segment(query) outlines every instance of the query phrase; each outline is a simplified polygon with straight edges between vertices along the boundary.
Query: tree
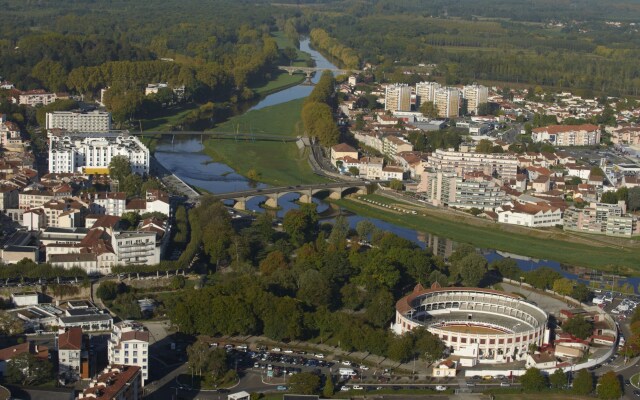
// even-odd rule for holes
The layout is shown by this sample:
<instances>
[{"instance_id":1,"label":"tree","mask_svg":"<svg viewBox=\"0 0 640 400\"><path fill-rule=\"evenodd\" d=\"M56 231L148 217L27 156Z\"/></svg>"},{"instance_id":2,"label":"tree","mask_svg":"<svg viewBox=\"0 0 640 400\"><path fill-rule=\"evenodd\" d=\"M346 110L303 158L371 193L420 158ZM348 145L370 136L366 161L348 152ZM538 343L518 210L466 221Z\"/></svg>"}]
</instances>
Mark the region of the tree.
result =
<instances>
[{"instance_id":1,"label":"tree","mask_svg":"<svg viewBox=\"0 0 640 400\"><path fill-rule=\"evenodd\" d=\"M336 219L332 227L331 232L328 239L331 244L338 246L343 247L348 235L349 231L349 223L344 216L340 215Z\"/></svg>"},{"instance_id":2,"label":"tree","mask_svg":"<svg viewBox=\"0 0 640 400\"><path fill-rule=\"evenodd\" d=\"M209 345L203 340L197 340L196 342L188 346L186 350L188 358L188 362L190 371L195 375L202 376L207 364L208 359L209 355Z\"/></svg>"},{"instance_id":3,"label":"tree","mask_svg":"<svg viewBox=\"0 0 640 400\"><path fill-rule=\"evenodd\" d=\"M391 189L401 191L399 190L403 190L404 187L402 181L394 178L390 181L389 186Z\"/></svg>"},{"instance_id":4,"label":"tree","mask_svg":"<svg viewBox=\"0 0 640 400\"><path fill-rule=\"evenodd\" d=\"M445 347L444 343L439 338L439 337L429 332L424 328L420 327L411 331L415 341L414 347L420 358L425 360L429 363L431 363L442 358Z\"/></svg>"},{"instance_id":5,"label":"tree","mask_svg":"<svg viewBox=\"0 0 640 400\"><path fill-rule=\"evenodd\" d=\"M312 240L317 230L317 214L314 208L312 208L305 205L298 210L294 209L287 212L284 217L283 222L284 231L289 235L293 244L299 246Z\"/></svg>"},{"instance_id":6,"label":"tree","mask_svg":"<svg viewBox=\"0 0 640 400\"><path fill-rule=\"evenodd\" d=\"M563 295L569 295L572 293L573 289L573 281L569 279L565 278L561 278L556 280L555 280L553 284L553 291Z\"/></svg>"},{"instance_id":7,"label":"tree","mask_svg":"<svg viewBox=\"0 0 640 400\"><path fill-rule=\"evenodd\" d=\"M365 314L366 319L373 325L381 328L386 326L393 316L394 310L394 299L392 294L387 290L379 289L368 304Z\"/></svg>"},{"instance_id":8,"label":"tree","mask_svg":"<svg viewBox=\"0 0 640 400\"><path fill-rule=\"evenodd\" d=\"M607 191L602 194L600 201L602 203L613 204L617 204L618 200L617 193L613 191Z\"/></svg>"},{"instance_id":9,"label":"tree","mask_svg":"<svg viewBox=\"0 0 640 400\"><path fill-rule=\"evenodd\" d=\"M99 286L96 292L97 297L104 301L109 301L114 300L121 291L118 284L116 282L107 280L108 281L102 281Z\"/></svg>"},{"instance_id":10,"label":"tree","mask_svg":"<svg viewBox=\"0 0 640 400\"><path fill-rule=\"evenodd\" d=\"M576 283L570 295L573 298L579 301L584 303L590 300L592 296L592 293L586 285L582 283Z\"/></svg>"},{"instance_id":11,"label":"tree","mask_svg":"<svg viewBox=\"0 0 640 400\"><path fill-rule=\"evenodd\" d=\"M640 187L635 187L628 190L628 210L631 211L636 211L640 209Z\"/></svg>"},{"instance_id":12,"label":"tree","mask_svg":"<svg viewBox=\"0 0 640 400\"><path fill-rule=\"evenodd\" d=\"M8 313L7 311L1 310L0 313L0 334L8 336L22 334L24 331L24 325L23 321L16 317L15 314Z\"/></svg>"},{"instance_id":13,"label":"tree","mask_svg":"<svg viewBox=\"0 0 640 400\"><path fill-rule=\"evenodd\" d=\"M460 276L463 284L470 287L477 287L481 282L487 271L487 260L482 255L478 254L474 252L459 260L452 262L451 267L451 277L455 279L456 276Z\"/></svg>"},{"instance_id":14,"label":"tree","mask_svg":"<svg viewBox=\"0 0 640 400\"><path fill-rule=\"evenodd\" d=\"M357 167L353 166L352 166L348 168L349 172L349 173L355 176L359 176L359 169Z\"/></svg>"},{"instance_id":15,"label":"tree","mask_svg":"<svg viewBox=\"0 0 640 400\"><path fill-rule=\"evenodd\" d=\"M109 166L109 174L112 179L116 179L120 183L124 182L124 179L132 173L130 164L129 159L125 156L120 155L112 157Z\"/></svg>"},{"instance_id":16,"label":"tree","mask_svg":"<svg viewBox=\"0 0 640 400\"><path fill-rule=\"evenodd\" d=\"M622 395L622 389L619 378L614 371L609 371L600 377L597 388L597 394L599 399L606 400L612 400L620 398Z\"/></svg>"},{"instance_id":17,"label":"tree","mask_svg":"<svg viewBox=\"0 0 640 400\"><path fill-rule=\"evenodd\" d=\"M363 240L370 240L370 235L375 231L376 227L374 223L369 220L362 220L357 223L356 228L359 237Z\"/></svg>"},{"instance_id":18,"label":"tree","mask_svg":"<svg viewBox=\"0 0 640 400\"><path fill-rule=\"evenodd\" d=\"M585 396L590 394L593 390L593 378L591 373L586 368L578 371L573 381L573 393L578 395Z\"/></svg>"},{"instance_id":19,"label":"tree","mask_svg":"<svg viewBox=\"0 0 640 400\"><path fill-rule=\"evenodd\" d=\"M15 357L7 365L6 379L11 383L18 384L25 386L35 385L44 383L54 378L53 371L53 366L49 360L40 358L30 352L26 352Z\"/></svg>"},{"instance_id":20,"label":"tree","mask_svg":"<svg viewBox=\"0 0 640 400\"><path fill-rule=\"evenodd\" d=\"M428 101L421 104L419 110L423 115L425 117L433 119L438 117L438 110L435 105L434 102Z\"/></svg>"},{"instance_id":21,"label":"tree","mask_svg":"<svg viewBox=\"0 0 640 400\"><path fill-rule=\"evenodd\" d=\"M296 297L308 304L316 307L329 305L331 303L332 295L331 287L326 277L316 270L311 269L302 273L299 277L299 286Z\"/></svg>"},{"instance_id":22,"label":"tree","mask_svg":"<svg viewBox=\"0 0 640 400\"><path fill-rule=\"evenodd\" d=\"M400 336L393 337L389 345L388 350L388 357L396 361L402 362L406 362L412 359L414 354L414 344L413 337L410 333L406 333Z\"/></svg>"},{"instance_id":23,"label":"tree","mask_svg":"<svg viewBox=\"0 0 640 400\"><path fill-rule=\"evenodd\" d=\"M288 265L285 255L279 250L274 250L267 255L260 263L259 268L261 273L265 276L269 276L279 269L287 269Z\"/></svg>"},{"instance_id":24,"label":"tree","mask_svg":"<svg viewBox=\"0 0 640 400\"><path fill-rule=\"evenodd\" d=\"M289 382L290 386L290 390L292 393L306 395L312 395L318 393L320 385L320 377L316 375L309 372L303 372L294 375L290 378Z\"/></svg>"},{"instance_id":25,"label":"tree","mask_svg":"<svg viewBox=\"0 0 640 400\"><path fill-rule=\"evenodd\" d=\"M593 327L592 323L588 321L583 317L578 315L570 318L562 324L562 329L566 332L571 334L576 337L581 339L585 339L591 336L593 332Z\"/></svg>"},{"instance_id":26,"label":"tree","mask_svg":"<svg viewBox=\"0 0 640 400\"><path fill-rule=\"evenodd\" d=\"M143 180L141 176L133 173L126 176L123 181L118 181L121 183L120 190L125 192L127 197L133 197L139 195L143 184Z\"/></svg>"},{"instance_id":27,"label":"tree","mask_svg":"<svg viewBox=\"0 0 640 400\"><path fill-rule=\"evenodd\" d=\"M567 384L567 376L565 372L560 368L558 368L554 373L549 376L550 383L553 388L561 388L565 385Z\"/></svg>"},{"instance_id":28,"label":"tree","mask_svg":"<svg viewBox=\"0 0 640 400\"><path fill-rule=\"evenodd\" d=\"M529 391L539 391L543 390L546 386L546 380L544 376L539 369L533 367L527 369L525 373L521 378L521 383L524 390Z\"/></svg>"},{"instance_id":29,"label":"tree","mask_svg":"<svg viewBox=\"0 0 640 400\"><path fill-rule=\"evenodd\" d=\"M477 153L481 153L488 154L493 152L493 142L487 139L481 139L477 144L475 149Z\"/></svg>"},{"instance_id":30,"label":"tree","mask_svg":"<svg viewBox=\"0 0 640 400\"><path fill-rule=\"evenodd\" d=\"M489 265L489 269L493 269L498 271L502 277L517 280L522 276L522 270L518 266L517 262L511 258L503 258L498 260L494 261Z\"/></svg>"},{"instance_id":31,"label":"tree","mask_svg":"<svg viewBox=\"0 0 640 400\"><path fill-rule=\"evenodd\" d=\"M548 267L544 266L534 270L524 273L525 281L530 284L536 288L544 290L545 289L550 289L556 280L562 278L562 275Z\"/></svg>"},{"instance_id":32,"label":"tree","mask_svg":"<svg viewBox=\"0 0 640 400\"><path fill-rule=\"evenodd\" d=\"M185 277L181 275L177 275L173 277L172 277L170 285L171 289L176 290L178 290L184 288L186 281Z\"/></svg>"},{"instance_id":33,"label":"tree","mask_svg":"<svg viewBox=\"0 0 640 400\"><path fill-rule=\"evenodd\" d=\"M326 374L325 377L325 385L324 385L322 393L323 397L327 398L331 398L333 396L335 387L334 384L331 374Z\"/></svg>"}]
</instances>

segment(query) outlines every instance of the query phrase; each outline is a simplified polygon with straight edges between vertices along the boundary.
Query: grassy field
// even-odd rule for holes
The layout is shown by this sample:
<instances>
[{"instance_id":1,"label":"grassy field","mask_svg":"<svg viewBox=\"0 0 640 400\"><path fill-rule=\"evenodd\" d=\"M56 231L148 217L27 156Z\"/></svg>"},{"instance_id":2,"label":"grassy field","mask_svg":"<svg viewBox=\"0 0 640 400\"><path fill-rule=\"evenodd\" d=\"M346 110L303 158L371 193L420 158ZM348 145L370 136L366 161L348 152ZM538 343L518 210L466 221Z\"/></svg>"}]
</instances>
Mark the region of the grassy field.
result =
<instances>
[{"instance_id":1,"label":"grassy field","mask_svg":"<svg viewBox=\"0 0 640 400\"><path fill-rule=\"evenodd\" d=\"M263 97L269 94L297 85L305 80L305 76L300 74L289 75L287 72L282 71L273 79L260 86L250 88L255 91L259 95Z\"/></svg>"},{"instance_id":2,"label":"grassy field","mask_svg":"<svg viewBox=\"0 0 640 400\"><path fill-rule=\"evenodd\" d=\"M492 223L435 210L423 209L417 215L399 214L356 201L344 199L336 203L362 216L381 219L395 224L449 238L457 242L468 243L481 248L491 248L544 260L548 259L576 266L588 267L609 271L613 265L620 266L620 273L633 274L640 273L638 262L640 258L640 249L627 247L622 248L597 242L586 244L574 242L564 238L561 231L532 231L528 234L514 230L511 226Z\"/></svg>"},{"instance_id":3,"label":"grassy field","mask_svg":"<svg viewBox=\"0 0 640 400\"><path fill-rule=\"evenodd\" d=\"M224 162L240 174L247 176L248 170L255 169L260 175L260 181L271 185L280 186L295 184L323 182L324 179L314 174L308 164L308 153L299 151L295 143L237 141L225 139L211 139L205 142L204 152L217 161ZM299 99L258 110L254 110L233 118L217 127L215 131L226 132L252 132L258 134L280 135L284 137L294 137L302 134L302 128L300 118L300 112L304 99Z\"/></svg>"},{"instance_id":4,"label":"grassy field","mask_svg":"<svg viewBox=\"0 0 640 400\"><path fill-rule=\"evenodd\" d=\"M144 131L170 131L175 126L179 125L190 112L198 108L198 105L194 103L186 103L174 107L168 108L162 115L147 119L141 121L142 129Z\"/></svg>"}]
</instances>

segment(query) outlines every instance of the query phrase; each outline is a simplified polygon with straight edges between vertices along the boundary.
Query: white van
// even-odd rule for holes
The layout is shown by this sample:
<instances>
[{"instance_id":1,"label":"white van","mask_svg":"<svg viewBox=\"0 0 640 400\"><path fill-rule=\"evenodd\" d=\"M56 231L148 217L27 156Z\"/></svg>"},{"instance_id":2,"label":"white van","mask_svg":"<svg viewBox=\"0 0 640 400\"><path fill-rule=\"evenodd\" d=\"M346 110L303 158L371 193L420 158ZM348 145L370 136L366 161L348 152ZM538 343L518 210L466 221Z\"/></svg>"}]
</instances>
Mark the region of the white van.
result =
<instances>
[{"instance_id":1,"label":"white van","mask_svg":"<svg viewBox=\"0 0 640 400\"><path fill-rule=\"evenodd\" d=\"M592 303L595 305L599 305L604 304L605 301L603 297L602 296L598 296L593 298Z\"/></svg>"}]
</instances>

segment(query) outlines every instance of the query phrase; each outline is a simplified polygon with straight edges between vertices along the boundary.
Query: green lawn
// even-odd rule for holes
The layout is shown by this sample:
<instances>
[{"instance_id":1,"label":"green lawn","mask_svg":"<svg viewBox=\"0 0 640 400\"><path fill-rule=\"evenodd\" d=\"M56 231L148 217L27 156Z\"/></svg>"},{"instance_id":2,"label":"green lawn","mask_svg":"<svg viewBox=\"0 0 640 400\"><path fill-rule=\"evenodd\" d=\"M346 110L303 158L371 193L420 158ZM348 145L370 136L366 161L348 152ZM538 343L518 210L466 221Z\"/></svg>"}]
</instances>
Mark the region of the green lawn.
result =
<instances>
[{"instance_id":1,"label":"green lawn","mask_svg":"<svg viewBox=\"0 0 640 400\"><path fill-rule=\"evenodd\" d=\"M143 131L170 131L175 126L179 125L190 112L198 108L198 105L194 103L186 103L169 108L163 112L161 116L157 116L153 118L146 119L141 121Z\"/></svg>"},{"instance_id":2,"label":"green lawn","mask_svg":"<svg viewBox=\"0 0 640 400\"><path fill-rule=\"evenodd\" d=\"M305 76L300 74L289 75L286 71L282 71L273 79L260 86L250 88L255 91L258 95L263 96L297 85L305 80Z\"/></svg>"},{"instance_id":3,"label":"green lawn","mask_svg":"<svg viewBox=\"0 0 640 400\"><path fill-rule=\"evenodd\" d=\"M548 237L532 236L516 233L507 226L495 224L479 225L471 225L461 217L450 215L436 214L427 210L421 212L417 215L396 214L388 211L375 208L350 200L344 199L336 203L362 216L381 219L395 224L449 238L457 242L468 243L481 248L490 248L540 259L547 259L557 261L571 265L607 270L613 265L621 266L621 273L636 274L640 273L638 261L640 257L640 249L625 248L621 249L607 246L591 246L584 244L570 242L559 238L557 233L550 231Z\"/></svg>"},{"instance_id":4,"label":"green lawn","mask_svg":"<svg viewBox=\"0 0 640 400\"><path fill-rule=\"evenodd\" d=\"M204 152L215 160L227 164L237 172L245 176L250 169L255 169L260 175L260 181L275 186L285 186L295 184L322 182L326 181L313 173L308 163L308 153L299 151L295 143L251 141L237 141L226 139L210 139L205 142ZM302 128L300 118L300 112L304 99L300 99L257 110L251 111L231 119L215 128L216 131L227 132L252 132L258 134L280 135L284 137L294 137L302 134Z\"/></svg>"}]
</instances>

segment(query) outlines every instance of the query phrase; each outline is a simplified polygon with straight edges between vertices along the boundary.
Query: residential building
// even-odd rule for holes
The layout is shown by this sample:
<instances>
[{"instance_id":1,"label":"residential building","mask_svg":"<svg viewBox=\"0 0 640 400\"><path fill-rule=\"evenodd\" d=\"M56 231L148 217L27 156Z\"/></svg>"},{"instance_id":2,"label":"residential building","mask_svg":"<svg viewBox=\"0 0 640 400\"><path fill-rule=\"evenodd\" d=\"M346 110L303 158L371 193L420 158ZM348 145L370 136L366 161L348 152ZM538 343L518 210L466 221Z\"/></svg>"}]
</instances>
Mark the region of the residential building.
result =
<instances>
[{"instance_id":1,"label":"residential building","mask_svg":"<svg viewBox=\"0 0 640 400\"><path fill-rule=\"evenodd\" d=\"M25 292L21 293L11 293L11 301L15 307L21 307L37 305L39 304L39 294L36 292Z\"/></svg>"},{"instance_id":2,"label":"residential building","mask_svg":"<svg viewBox=\"0 0 640 400\"><path fill-rule=\"evenodd\" d=\"M25 105L34 107L39 105L44 106L51 104L57 100L57 95L54 93L49 93L43 90L33 90L21 93L19 96L18 101L20 105Z\"/></svg>"},{"instance_id":3,"label":"residential building","mask_svg":"<svg viewBox=\"0 0 640 400\"><path fill-rule=\"evenodd\" d=\"M87 399L94 400L141 400L143 396L143 392L142 388L143 384L142 371L140 367L134 366L112 365L103 371L96 379L91 381L88 387L81 392L76 399L81 400Z\"/></svg>"},{"instance_id":4,"label":"residential building","mask_svg":"<svg viewBox=\"0 0 640 400\"><path fill-rule=\"evenodd\" d=\"M431 102L435 103L435 94L437 90L441 88L440 84L436 82L420 82L416 84L415 91L417 99L417 107L427 102Z\"/></svg>"},{"instance_id":5,"label":"residential building","mask_svg":"<svg viewBox=\"0 0 640 400\"><path fill-rule=\"evenodd\" d=\"M116 255L119 265L154 265L160 263L160 248L156 247L156 232L134 232L126 231L124 232L116 233L112 235L111 245Z\"/></svg>"},{"instance_id":6,"label":"residential building","mask_svg":"<svg viewBox=\"0 0 640 400\"><path fill-rule=\"evenodd\" d=\"M385 110L396 111L411 111L411 87L405 84L396 84L394 85L388 85L385 89Z\"/></svg>"},{"instance_id":7,"label":"residential building","mask_svg":"<svg viewBox=\"0 0 640 400\"><path fill-rule=\"evenodd\" d=\"M126 205L126 192L100 192L90 196L91 203L90 207L91 213L103 215L121 216L125 213Z\"/></svg>"},{"instance_id":8,"label":"residential building","mask_svg":"<svg viewBox=\"0 0 640 400\"><path fill-rule=\"evenodd\" d=\"M88 351L84 348L83 333L81 327L74 327L58 335L58 374L60 378L67 382L72 382L82 378L89 378L88 357Z\"/></svg>"},{"instance_id":9,"label":"residential building","mask_svg":"<svg viewBox=\"0 0 640 400\"><path fill-rule=\"evenodd\" d=\"M107 132L111 130L111 114L107 112L95 110L89 112L67 111L59 111L46 113L46 130L59 129L74 132Z\"/></svg>"},{"instance_id":10,"label":"residential building","mask_svg":"<svg viewBox=\"0 0 640 400\"><path fill-rule=\"evenodd\" d=\"M330 157L331 161L331 164L335 166L338 160L345 157L350 157L357 160L358 158L358 151L351 146L345 143L341 143L331 147L331 153Z\"/></svg>"},{"instance_id":11,"label":"residential building","mask_svg":"<svg viewBox=\"0 0 640 400\"><path fill-rule=\"evenodd\" d=\"M497 175L504 180L515 179L517 175L518 165L518 159L513 155L504 153L482 154L484 153L462 152L437 149L428 159L427 166L432 168L436 171L450 171L455 172L458 176L462 176L467 173L476 171L480 171L487 175L492 176Z\"/></svg>"},{"instance_id":12,"label":"residential building","mask_svg":"<svg viewBox=\"0 0 640 400\"><path fill-rule=\"evenodd\" d=\"M48 348L44 346L38 345L31 341L28 341L23 343L5 348L0 349L0 376L4 376L6 373L7 364L11 362L16 357L26 353L31 354L42 360L47 360L49 356Z\"/></svg>"},{"instance_id":13,"label":"residential building","mask_svg":"<svg viewBox=\"0 0 640 400\"><path fill-rule=\"evenodd\" d=\"M169 87L168 83L152 83L147 85L145 88L145 96L147 96L151 94L156 94L162 89L168 89Z\"/></svg>"},{"instance_id":14,"label":"residential building","mask_svg":"<svg viewBox=\"0 0 640 400\"><path fill-rule=\"evenodd\" d=\"M153 189L146 192L146 212L150 213L157 212L161 213L167 216L170 216L171 210L169 195L165 192L161 190L157 190Z\"/></svg>"},{"instance_id":15,"label":"residential building","mask_svg":"<svg viewBox=\"0 0 640 400\"><path fill-rule=\"evenodd\" d=\"M443 206L449 203L451 199L455 198L456 179L457 175L453 172L449 172L437 171L432 168L427 168L422 175L418 186L417 191L424 200L435 206Z\"/></svg>"},{"instance_id":16,"label":"residential building","mask_svg":"<svg viewBox=\"0 0 640 400\"><path fill-rule=\"evenodd\" d=\"M505 192L488 177L483 175L477 176L458 177L454 172L438 171L428 167L423 174L417 188L417 192L424 200L433 205L438 206L449 206L463 208L477 208L485 210L492 210L504 204L508 201L508 197Z\"/></svg>"},{"instance_id":17,"label":"residential building","mask_svg":"<svg viewBox=\"0 0 640 400\"><path fill-rule=\"evenodd\" d=\"M18 208L19 202L19 192L18 187L12 184L8 184L0 183L0 212L6 212L6 210L11 209Z\"/></svg>"},{"instance_id":18,"label":"residential building","mask_svg":"<svg viewBox=\"0 0 640 400\"><path fill-rule=\"evenodd\" d=\"M625 145L630 145L635 146L640 145L640 127L632 126L634 127L627 127L617 128L611 131L611 140L614 144Z\"/></svg>"},{"instance_id":19,"label":"residential building","mask_svg":"<svg viewBox=\"0 0 640 400\"><path fill-rule=\"evenodd\" d=\"M532 138L533 142L548 142L555 146L590 146L600 144L600 127L590 124L584 124L582 125L554 125L532 129Z\"/></svg>"},{"instance_id":20,"label":"residential building","mask_svg":"<svg viewBox=\"0 0 640 400\"><path fill-rule=\"evenodd\" d=\"M460 103L460 93L459 89L451 87L443 87L436 90L435 97L435 105L438 111L438 116L441 118L454 118L459 115Z\"/></svg>"},{"instance_id":21,"label":"residential building","mask_svg":"<svg viewBox=\"0 0 640 400\"><path fill-rule=\"evenodd\" d=\"M392 158L402 152L409 151L413 151L413 145L406 140L400 137L392 135L388 135L383 137L382 141L383 145L383 153Z\"/></svg>"},{"instance_id":22,"label":"residential building","mask_svg":"<svg viewBox=\"0 0 640 400\"><path fill-rule=\"evenodd\" d=\"M108 331L112 329L113 325L113 319L110 314L106 313L99 309L92 303L88 301L69 301L66 309L62 314L58 316L58 327L67 330L76 327L82 328L83 332L87 332Z\"/></svg>"},{"instance_id":23,"label":"residential building","mask_svg":"<svg viewBox=\"0 0 640 400\"><path fill-rule=\"evenodd\" d=\"M394 179L399 180L403 180L404 178L405 172L404 168L397 166L385 166L387 167L383 167L381 179L386 180L390 180Z\"/></svg>"},{"instance_id":24,"label":"residential building","mask_svg":"<svg viewBox=\"0 0 640 400\"><path fill-rule=\"evenodd\" d=\"M83 172L87 174L106 174L111 160L114 156L125 156L129 161L133 172L141 175L149 173L149 149L135 137L124 134L110 134L78 135L52 135L49 153L49 173L62 173Z\"/></svg>"},{"instance_id":25,"label":"residential building","mask_svg":"<svg viewBox=\"0 0 640 400\"><path fill-rule=\"evenodd\" d=\"M359 161L359 176L366 179L382 179L382 172L384 165L384 159L377 157L362 157Z\"/></svg>"},{"instance_id":26,"label":"residential building","mask_svg":"<svg viewBox=\"0 0 640 400\"><path fill-rule=\"evenodd\" d=\"M143 325L136 322L127 320L115 324L108 342L108 359L111 364L137 366L142 370L142 386L148 378L149 354L149 333Z\"/></svg>"},{"instance_id":27,"label":"residential building","mask_svg":"<svg viewBox=\"0 0 640 400\"><path fill-rule=\"evenodd\" d=\"M464 86L462 92L463 99L466 101L467 108L467 112L471 114L478 115L479 105L484 104L488 102L488 88L484 86L475 83L473 84Z\"/></svg>"},{"instance_id":28,"label":"residential building","mask_svg":"<svg viewBox=\"0 0 640 400\"><path fill-rule=\"evenodd\" d=\"M640 227L636 216L626 214L626 207L623 200L617 204L591 203L583 209L570 208L564 212L564 230L603 234L609 236L619 236L630 237L640 234Z\"/></svg>"},{"instance_id":29,"label":"residential building","mask_svg":"<svg viewBox=\"0 0 640 400\"><path fill-rule=\"evenodd\" d=\"M15 147L12 145L22 144L22 140L19 127L16 123L9 121L0 121L0 146L6 148L10 148Z\"/></svg>"},{"instance_id":30,"label":"residential building","mask_svg":"<svg viewBox=\"0 0 640 400\"><path fill-rule=\"evenodd\" d=\"M524 204L517 202L499 207L496 211L498 215L498 222L509 224L531 227L552 227L563 224L563 214L560 208L542 204Z\"/></svg>"}]
</instances>

